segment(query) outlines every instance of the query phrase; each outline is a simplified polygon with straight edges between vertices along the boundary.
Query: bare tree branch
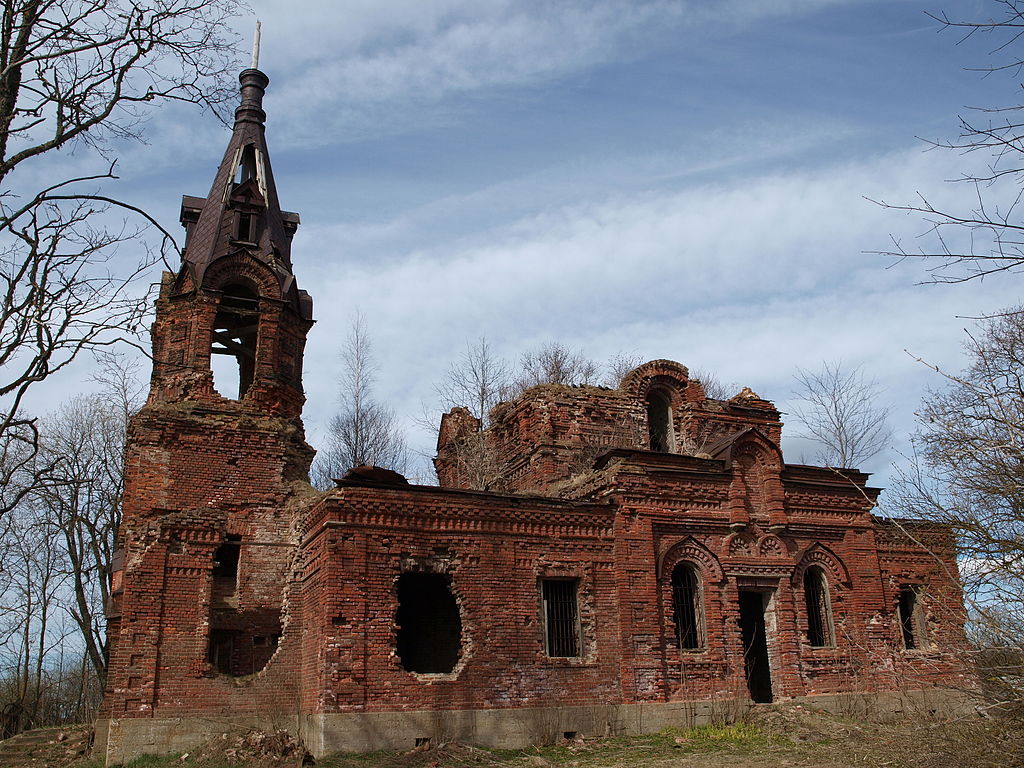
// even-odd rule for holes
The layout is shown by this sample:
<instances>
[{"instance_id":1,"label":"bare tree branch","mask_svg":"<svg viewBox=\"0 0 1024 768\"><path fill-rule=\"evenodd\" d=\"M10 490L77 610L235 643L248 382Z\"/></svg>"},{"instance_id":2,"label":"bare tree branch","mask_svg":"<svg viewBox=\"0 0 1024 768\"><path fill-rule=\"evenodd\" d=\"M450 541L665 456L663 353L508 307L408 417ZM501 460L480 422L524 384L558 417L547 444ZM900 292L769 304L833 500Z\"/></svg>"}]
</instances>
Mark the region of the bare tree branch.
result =
<instances>
[{"instance_id":1,"label":"bare tree branch","mask_svg":"<svg viewBox=\"0 0 1024 768\"><path fill-rule=\"evenodd\" d=\"M0 516L21 500L35 478L29 468L46 472L35 460L38 432L31 417L23 412L25 397L33 386L70 365L81 353L109 347L140 332L149 305L144 275L157 260L174 265L177 246L169 232L142 210L105 189L115 180L113 154L117 141L142 139L143 122L151 106L168 101L192 102L220 113L232 93L227 75L236 67L235 36L226 22L243 8L238 0L9 0L0 14L0 372L0 481L20 479L30 485L5 485L0 496ZM106 171L62 176L61 163L73 149L88 162L99 160ZM140 254L127 267L119 250L129 245ZM150 245L149 237L155 230L158 244Z\"/></svg>"},{"instance_id":2,"label":"bare tree branch","mask_svg":"<svg viewBox=\"0 0 1024 768\"><path fill-rule=\"evenodd\" d=\"M958 283L998 274L1020 272L1024 267L1024 225L1018 214L1024 186L1024 124L1017 115L1024 105L1012 104L1004 106L975 107L959 118L959 135L951 140L925 140L934 149L952 150L964 155L982 153L988 157L984 168L966 172L952 181L972 185L976 204L966 210L939 206L919 193L917 202L903 204L872 200L883 207L921 216L929 226L920 238L924 245L911 248L894 238L892 250L879 252L897 259L922 259L925 263L930 283ZM991 40L990 54L994 63L972 69L988 75L1004 72L1018 78L1024 67L1024 59L1017 52L1023 34L1024 2L1020 0L992 0L996 13L985 21L956 20L943 13L927 14L945 29L960 33L959 43L978 36ZM966 248L958 243L964 232L969 236Z\"/></svg>"},{"instance_id":3,"label":"bare tree branch","mask_svg":"<svg viewBox=\"0 0 1024 768\"><path fill-rule=\"evenodd\" d=\"M796 374L798 403L790 409L805 431L798 436L814 440L820 447L814 458L817 463L836 468L855 468L876 455L889 445L892 435L887 423L891 408L880 403L882 388L874 379L866 378L859 367L844 371L841 362L825 362L817 372L798 369Z\"/></svg>"},{"instance_id":4,"label":"bare tree branch","mask_svg":"<svg viewBox=\"0 0 1024 768\"><path fill-rule=\"evenodd\" d=\"M946 387L929 392L918 414L919 429L914 438L914 453L900 470L890 503L899 512L940 522L956 531L960 568L971 611L971 628L982 651L1003 661L989 670L1001 701L1024 702L1024 499L1024 306L982 321L965 343L969 366L960 374L946 373L931 365L946 379Z\"/></svg>"}]
</instances>

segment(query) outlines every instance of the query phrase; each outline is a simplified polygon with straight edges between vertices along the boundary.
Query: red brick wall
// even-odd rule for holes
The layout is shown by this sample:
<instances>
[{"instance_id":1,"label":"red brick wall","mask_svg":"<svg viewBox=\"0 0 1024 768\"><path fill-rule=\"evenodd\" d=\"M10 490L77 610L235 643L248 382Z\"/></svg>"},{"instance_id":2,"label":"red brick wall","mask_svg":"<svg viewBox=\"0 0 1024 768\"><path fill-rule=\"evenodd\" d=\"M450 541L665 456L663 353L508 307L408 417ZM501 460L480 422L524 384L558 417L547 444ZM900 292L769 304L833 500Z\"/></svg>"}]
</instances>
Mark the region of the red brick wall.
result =
<instances>
[{"instance_id":1,"label":"red brick wall","mask_svg":"<svg viewBox=\"0 0 1024 768\"><path fill-rule=\"evenodd\" d=\"M400 490L346 486L316 508L308 520L308 557L303 592L308 607L307 640L318 652L317 662L308 666L306 705L317 711L500 707L552 704L596 704L619 700L616 622L607 619L617 613L611 510L603 506L520 500L426 488ZM404 572L421 570L449 574L462 619L462 651L454 674L421 674L405 671L396 653L397 578ZM543 578L578 578L582 653L578 659L550 658L545 654L539 580Z\"/></svg>"},{"instance_id":2,"label":"red brick wall","mask_svg":"<svg viewBox=\"0 0 1024 768\"><path fill-rule=\"evenodd\" d=\"M654 387L667 394L671 402L675 452L696 455L704 453L718 441L747 427L757 427L769 440L780 441L782 425L775 407L747 390L728 401L707 399L698 380L689 380L686 368L670 361L652 361L631 372L617 389L547 385L530 388L512 403L502 403L493 409L487 439L501 469L501 491L564 496L566 481L589 471L598 455L615 448L650 449L646 395ZM454 412L442 418L436 466L441 485L448 487L469 487L459 465L459 442L474 425L465 419L468 414Z\"/></svg>"},{"instance_id":3,"label":"red brick wall","mask_svg":"<svg viewBox=\"0 0 1024 768\"><path fill-rule=\"evenodd\" d=\"M126 554L111 661L105 708L114 716L148 716L210 711L244 714L284 708L293 712L297 702L301 611L295 611L290 600L298 549L297 508L309 487L288 479L305 474L311 452L294 422L253 412L242 403L221 402L217 411L204 404L148 405L132 422L127 462L124 520L119 540ZM251 671L272 652L274 657L263 672L242 681L218 673L207 660L210 629L239 630L235 671ZM241 538L236 588L228 599L215 599L214 553L230 534ZM281 634L279 648L271 648L273 634ZM255 646L253 638L265 638L266 644Z\"/></svg>"},{"instance_id":4,"label":"red brick wall","mask_svg":"<svg viewBox=\"0 0 1024 768\"><path fill-rule=\"evenodd\" d=\"M492 435L515 487L561 494L561 498L501 495L445 488L348 482L323 499L302 482L311 457L297 420L259 398L230 402L211 393L175 403L173 370L156 375L153 399L131 425L123 538L126 554L106 708L114 717L337 712L556 706L747 697L739 608L742 589L767 595L767 642L774 697L973 682L962 668L963 614L948 531L912 524L918 543L869 514L876 494L862 473L783 464L776 442L781 428L775 408L750 393L728 402L711 401L677 369L659 360L615 390L539 388L497 413ZM416 571L447 575L462 624L459 662L451 673L421 674L404 669L396 645L399 577ZM645 451L646 424L636 437L636 418L646 418L644 386L675 384L675 435L707 423L710 436L696 455ZM578 658L551 658L545 651L541 580L551 578L577 582L581 650ZM685 562L699 575L700 648L679 649L672 617L671 569ZM828 588L830 644L814 648L809 643L803 576L808 567L820 568ZM249 643L232 657L236 673L255 669L270 654L262 672L234 678L219 673L207 660L211 630L234 630ZM905 650L896 609L900 587L918 588L928 643ZM214 552L229 534L242 538L237 589L219 598L213 572ZM443 440L459 436L450 419L442 436L438 474L452 478ZM252 642L281 632L276 650Z\"/></svg>"}]
</instances>

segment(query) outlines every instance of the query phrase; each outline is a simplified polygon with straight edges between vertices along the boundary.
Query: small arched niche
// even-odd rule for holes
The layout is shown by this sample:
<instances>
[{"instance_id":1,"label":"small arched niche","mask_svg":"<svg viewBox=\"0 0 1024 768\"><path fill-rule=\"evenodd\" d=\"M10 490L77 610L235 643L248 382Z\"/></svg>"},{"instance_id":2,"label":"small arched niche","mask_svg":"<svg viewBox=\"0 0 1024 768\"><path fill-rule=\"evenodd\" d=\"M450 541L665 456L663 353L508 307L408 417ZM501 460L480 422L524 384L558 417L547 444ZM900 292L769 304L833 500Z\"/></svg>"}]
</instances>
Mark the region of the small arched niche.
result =
<instances>
[{"instance_id":1,"label":"small arched niche","mask_svg":"<svg viewBox=\"0 0 1024 768\"><path fill-rule=\"evenodd\" d=\"M652 388L646 396L647 412L650 450L661 452L672 452L674 448L673 420L672 415L671 399L668 392L659 388Z\"/></svg>"},{"instance_id":2,"label":"small arched niche","mask_svg":"<svg viewBox=\"0 0 1024 768\"><path fill-rule=\"evenodd\" d=\"M230 399L242 399L253 383L255 370L259 323L259 298L255 291L244 285L236 283L228 285L223 289L211 336L211 367L214 377L214 386L218 393Z\"/></svg>"}]
</instances>

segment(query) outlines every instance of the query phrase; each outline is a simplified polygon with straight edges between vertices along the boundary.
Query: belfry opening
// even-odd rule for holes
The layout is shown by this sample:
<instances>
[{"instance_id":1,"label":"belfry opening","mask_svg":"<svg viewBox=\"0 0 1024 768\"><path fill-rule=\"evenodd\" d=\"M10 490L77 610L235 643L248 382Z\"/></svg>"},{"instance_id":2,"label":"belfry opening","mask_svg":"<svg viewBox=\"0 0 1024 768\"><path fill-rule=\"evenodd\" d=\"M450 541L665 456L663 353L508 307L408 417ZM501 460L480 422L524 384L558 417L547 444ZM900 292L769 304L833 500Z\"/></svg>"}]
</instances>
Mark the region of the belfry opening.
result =
<instances>
[{"instance_id":1,"label":"belfry opening","mask_svg":"<svg viewBox=\"0 0 1024 768\"><path fill-rule=\"evenodd\" d=\"M224 288L215 319L212 333L211 354L229 358L235 364L226 368L214 367L215 387L220 394L231 399L242 399L252 385L255 371L260 314L258 295L246 286L232 283Z\"/></svg>"}]
</instances>

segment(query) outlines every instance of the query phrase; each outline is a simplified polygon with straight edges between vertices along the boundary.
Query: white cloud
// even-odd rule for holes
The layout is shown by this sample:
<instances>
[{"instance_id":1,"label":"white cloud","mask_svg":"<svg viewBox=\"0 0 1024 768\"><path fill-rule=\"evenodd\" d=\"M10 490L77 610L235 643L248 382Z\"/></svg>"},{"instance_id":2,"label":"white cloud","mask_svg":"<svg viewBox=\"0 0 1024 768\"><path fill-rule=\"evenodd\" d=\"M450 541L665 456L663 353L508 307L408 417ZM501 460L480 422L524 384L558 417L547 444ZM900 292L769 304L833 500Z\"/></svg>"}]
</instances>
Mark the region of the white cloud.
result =
<instances>
[{"instance_id":1,"label":"white cloud","mask_svg":"<svg viewBox=\"0 0 1024 768\"><path fill-rule=\"evenodd\" d=\"M450 109L423 109L455 95L469 95L489 89L533 86L614 61L628 61L667 45L685 46L715 30L726 32L767 18L810 12L849 0L793 0L769 3L741 0L713 4L675 0L572 0L554 3L513 0L408 0L304 3L300 14L293 3L255 2L255 12L265 23L263 66L280 80L273 95L275 113L284 116L283 139L290 144L325 144L342 135L352 138L380 134L450 119Z\"/></svg>"},{"instance_id":2,"label":"white cloud","mask_svg":"<svg viewBox=\"0 0 1024 768\"><path fill-rule=\"evenodd\" d=\"M381 362L380 395L403 413L414 416L466 339L484 335L509 357L551 338L579 346L598 359L622 350L650 358L667 357L716 373L782 404L789 396L795 367L815 368L826 358L861 365L888 386L898 406L897 432L906 433L929 373L904 350L956 369L963 321L956 318L1013 303L1017 295L1013 280L949 287L917 286L924 275L915 264L886 269L888 260L863 251L886 246L889 231L912 237L923 225L863 200L880 190L897 199L909 197L921 179L942 179L961 159L915 150L812 170L616 197L601 202L570 205L509 222L482 237L414 251L383 261L360 258L334 230L322 241L314 230L298 252L300 282L313 288L319 320L310 340L307 362L308 422L322 422L334 403L330 369L335 342L355 305L367 315ZM938 186L933 194L970 203L970 189ZM301 254L331 252L349 257L307 260Z\"/></svg>"}]
</instances>

